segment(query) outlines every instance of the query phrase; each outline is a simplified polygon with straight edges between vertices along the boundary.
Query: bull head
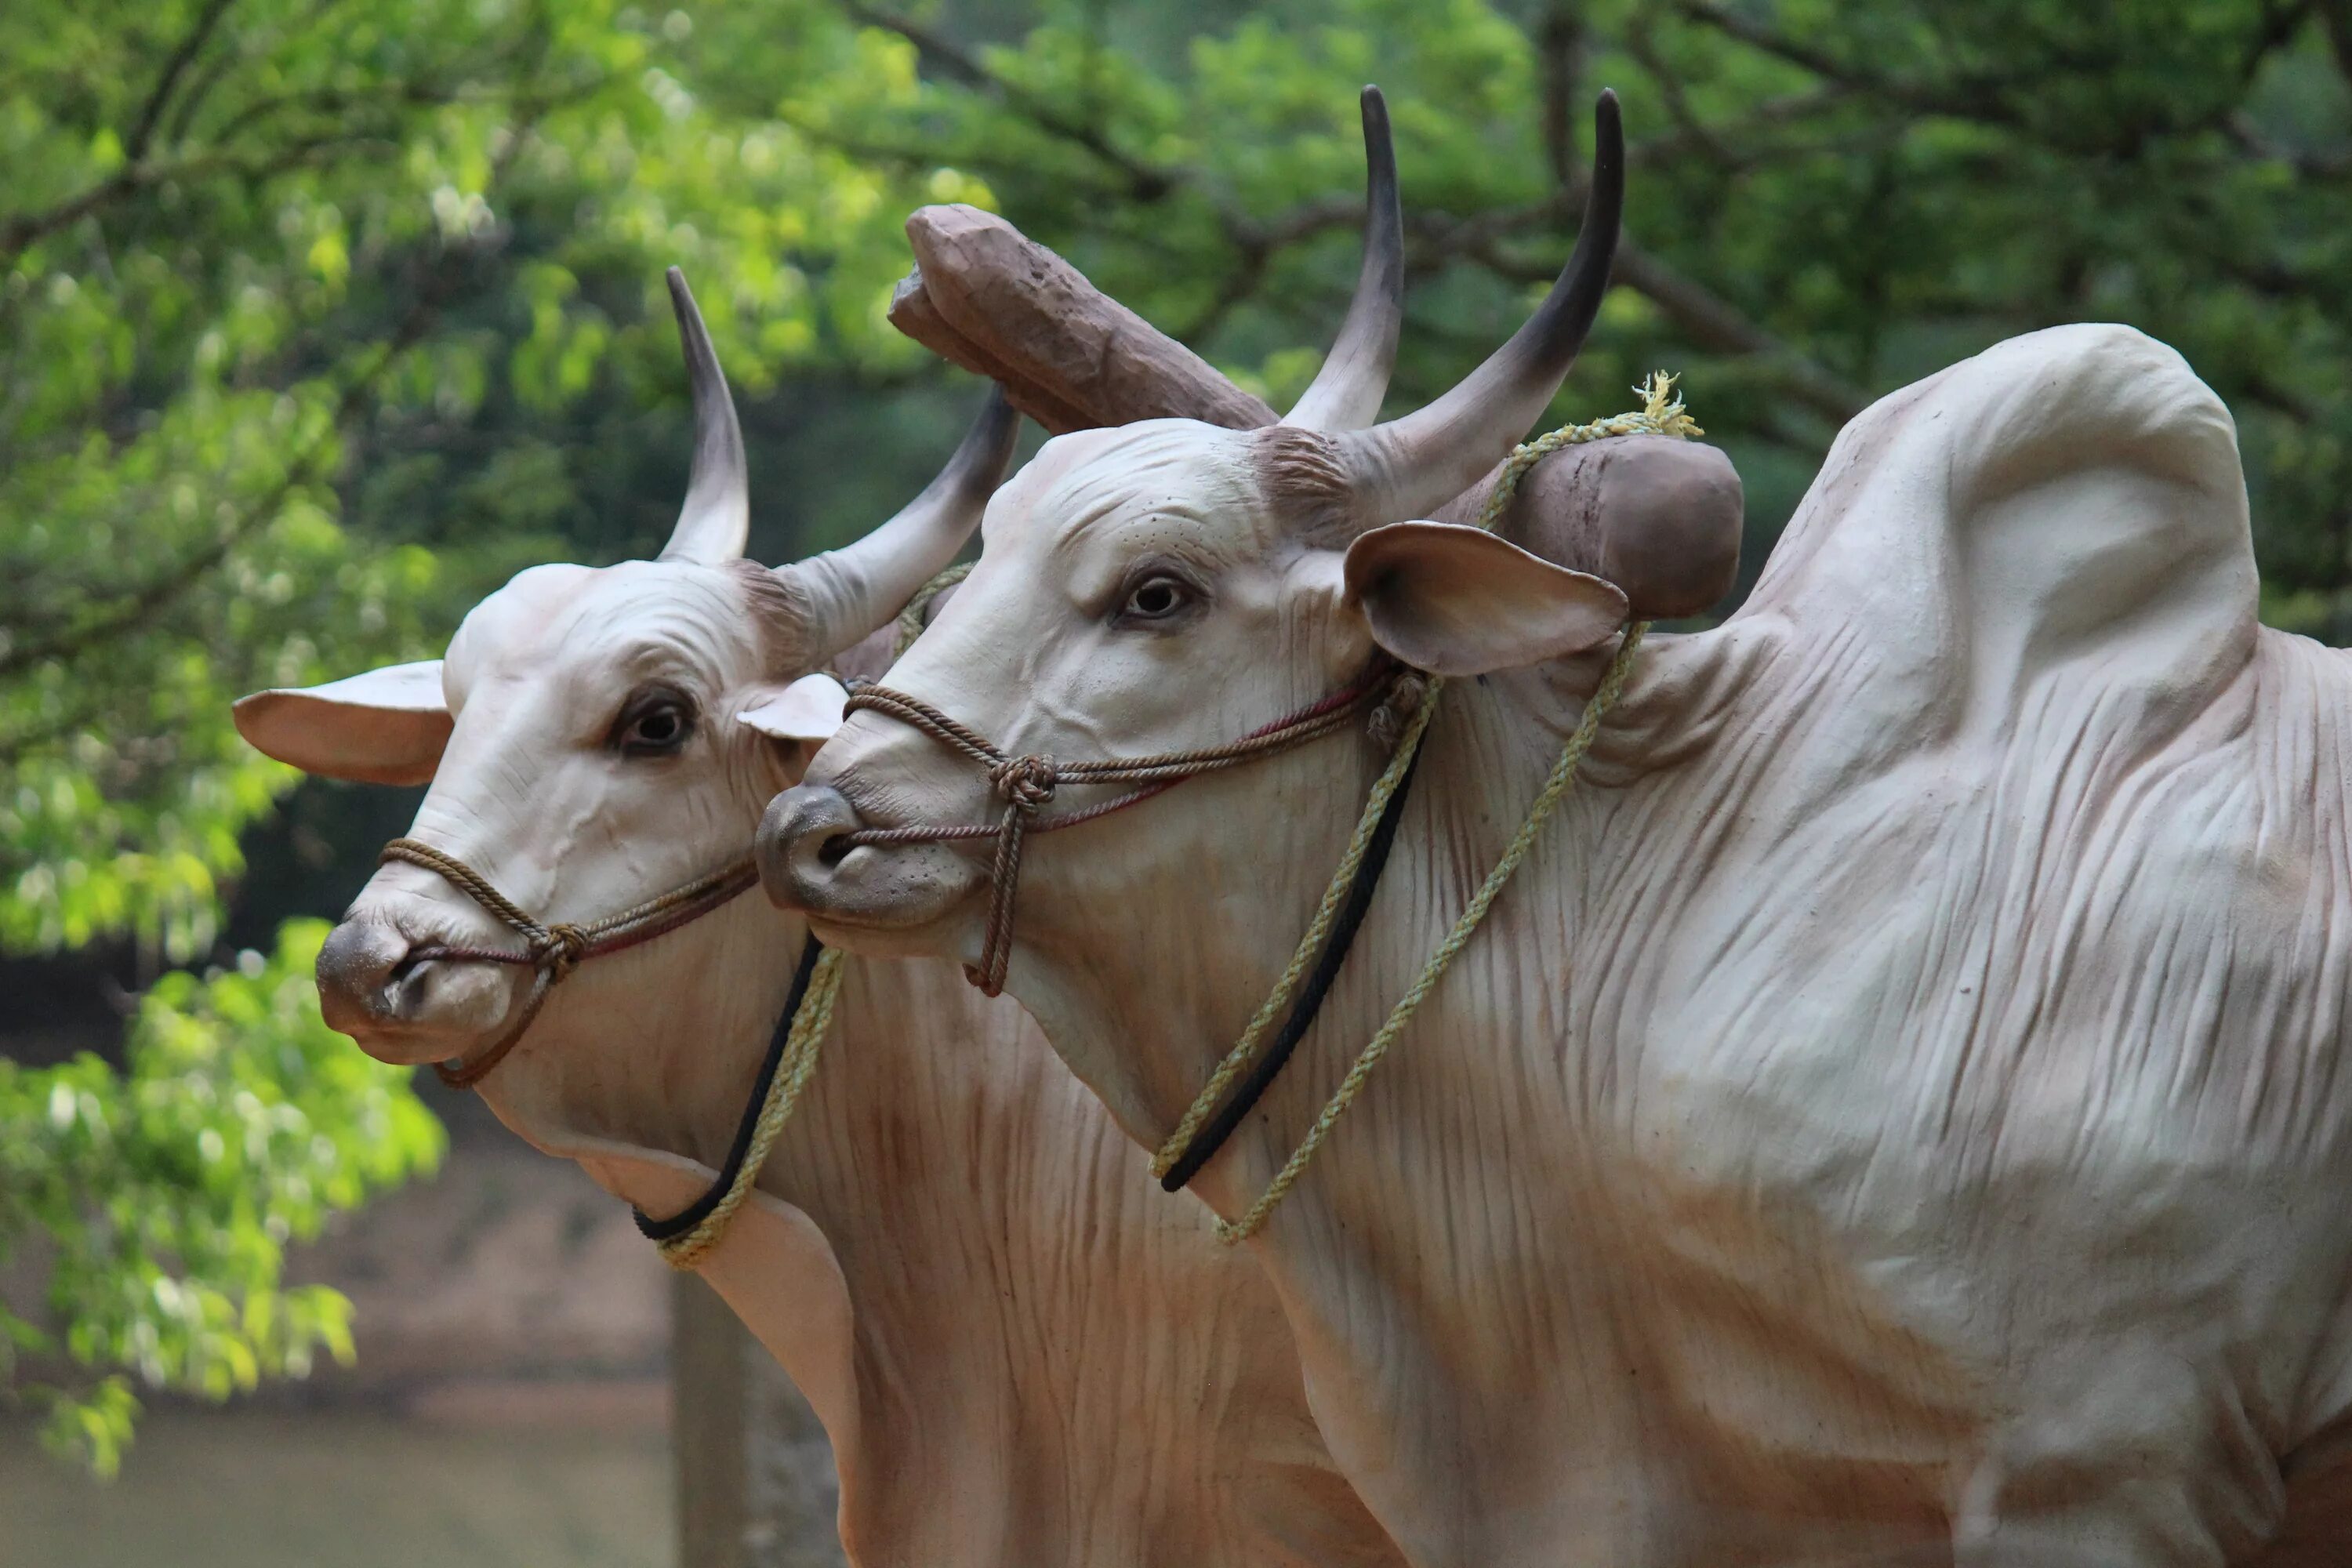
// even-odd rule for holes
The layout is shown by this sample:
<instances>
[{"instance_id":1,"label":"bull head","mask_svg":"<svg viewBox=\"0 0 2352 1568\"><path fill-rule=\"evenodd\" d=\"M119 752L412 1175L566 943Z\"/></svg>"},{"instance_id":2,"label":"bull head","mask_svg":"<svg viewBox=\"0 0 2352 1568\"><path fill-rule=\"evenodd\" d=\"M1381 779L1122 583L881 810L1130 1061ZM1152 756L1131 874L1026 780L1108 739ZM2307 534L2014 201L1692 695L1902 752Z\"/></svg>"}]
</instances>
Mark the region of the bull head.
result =
<instances>
[{"instance_id":1,"label":"bull head","mask_svg":"<svg viewBox=\"0 0 2352 1568\"><path fill-rule=\"evenodd\" d=\"M546 565L524 571L467 616L443 659L385 668L310 689L262 691L236 704L239 731L259 750L319 775L430 786L411 835L467 862L511 897L552 921L583 919L627 906L739 856L766 798L798 777L809 750L838 723L842 689L821 668L888 621L965 542L1012 454L1018 417L994 395L941 474L896 517L850 546L771 571L741 558L750 522L745 451L730 395L691 293L675 268L667 278L688 365L697 433L689 487L676 529L657 559L606 566ZM327 1021L382 1060L413 1062L457 1058L500 1029L523 994L521 971L412 953L423 948L511 947L512 937L429 871L396 863L378 870L326 942L317 971ZM667 994L735 972L772 970L777 916L741 900L711 918L720 934L697 945L697 960L662 970ZM642 960L629 952L572 988L569 1009L613 1018L665 1005L631 982Z\"/></svg>"},{"instance_id":2,"label":"bull head","mask_svg":"<svg viewBox=\"0 0 2352 1568\"><path fill-rule=\"evenodd\" d=\"M890 673L889 683L988 736L1007 752L1115 758L1181 750L1233 737L1360 678L1383 652L1421 669L1470 675L1550 660L1605 642L1626 619L1625 596L1606 581L1556 566L1478 529L1419 521L1501 459L1547 405L1575 358L1606 290L1622 204L1623 147L1617 102L1604 92L1596 110L1597 149L1581 235L1549 297L1509 342L1454 389L1415 414L1360 429L1370 405L1314 389L1280 426L1241 433L1180 419L1057 437L989 506L982 561L940 619ZM761 831L760 855L772 898L808 911L828 939L897 952L976 956L984 869L976 857L942 845L843 844L858 828L987 819L986 787L921 736L872 712L855 715L816 761L804 785L778 798ZM1057 837L1035 848L1023 907L1080 910L1144 884L1155 866L1190 862L1193 847L1150 839L1149 809ZM1188 822L1212 794L1256 822L1345 817L1328 808L1333 769L1328 760L1302 770L1286 760L1195 785ZM1340 375L1358 348L1344 335L1324 374Z\"/></svg>"}]
</instances>

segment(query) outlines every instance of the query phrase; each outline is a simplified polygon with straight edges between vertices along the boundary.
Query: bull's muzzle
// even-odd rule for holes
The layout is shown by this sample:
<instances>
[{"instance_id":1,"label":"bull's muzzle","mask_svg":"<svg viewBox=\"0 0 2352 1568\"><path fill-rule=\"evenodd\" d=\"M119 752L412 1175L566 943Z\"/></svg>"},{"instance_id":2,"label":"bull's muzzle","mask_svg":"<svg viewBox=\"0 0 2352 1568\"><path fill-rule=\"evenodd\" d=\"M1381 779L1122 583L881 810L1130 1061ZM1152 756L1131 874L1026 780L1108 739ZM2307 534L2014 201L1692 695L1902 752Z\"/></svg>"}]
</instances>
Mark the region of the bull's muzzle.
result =
<instances>
[{"instance_id":1,"label":"bull's muzzle","mask_svg":"<svg viewBox=\"0 0 2352 1568\"><path fill-rule=\"evenodd\" d=\"M394 921L374 913L347 917L330 933L320 950L314 970L323 1021L380 1060L409 1065L455 1057L503 1020L514 996L514 975L494 966L413 958L420 942Z\"/></svg>"},{"instance_id":2,"label":"bull's muzzle","mask_svg":"<svg viewBox=\"0 0 2352 1568\"><path fill-rule=\"evenodd\" d=\"M411 943L389 925L360 919L347 919L330 932L316 959L315 973L323 1019L330 1027L347 1035L378 1026L397 1015L398 977Z\"/></svg>"},{"instance_id":3,"label":"bull's muzzle","mask_svg":"<svg viewBox=\"0 0 2352 1568\"><path fill-rule=\"evenodd\" d=\"M754 851L763 887L777 907L806 914L824 933L827 927L853 927L864 931L908 933L940 921L986 883L971 861L942 843L850 847L847 836L871 826L844 793L825 784L803 784L773 797L759 827ZM897 954L940 956L956 945L954 937L940 930L937 948L929 939L857 943L863 949Z\"/></svg>"}]
</instances>

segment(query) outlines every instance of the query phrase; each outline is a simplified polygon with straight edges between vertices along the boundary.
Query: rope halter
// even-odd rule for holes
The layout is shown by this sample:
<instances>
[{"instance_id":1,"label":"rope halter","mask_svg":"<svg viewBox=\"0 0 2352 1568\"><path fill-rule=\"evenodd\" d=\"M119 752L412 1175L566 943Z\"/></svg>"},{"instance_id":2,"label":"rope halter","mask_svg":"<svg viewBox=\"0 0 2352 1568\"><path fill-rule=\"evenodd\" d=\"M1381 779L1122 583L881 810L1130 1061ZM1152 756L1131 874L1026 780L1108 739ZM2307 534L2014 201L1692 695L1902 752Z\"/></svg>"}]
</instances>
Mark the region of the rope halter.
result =
<instances>
[{"instance_id":1,"label":"rope halter","mask_svg":"<svg viewBox=\"0 0 2352 1568\"><path fill-rule=\"evenodd\" d=\"M378 865L398 861L436 873L519 934L527 945L523 952L439 943L410 950L411 962L439 960L530 966L536 973L532 989L509 1026L493 1044L470 1062L436 1063L434 1069L443 1083L453 1088L471 1088L500 1062L530 1026L553 988L586 960L625 949L670 931L725 905L759 882L756 864L748 857L625 910L586 923L541 922L514 903L480 874L453 856L414 838L398 837L387 843L378 856Z\"/></svg>"},{"instance_id":2,"label":"rope halter","mask_svg":"<svg viewBox=\"0 0 2352 1568\"><path fill-rule=\"evenodd\" d=\"M1200 774L1221 771L1307 743L1346 728L1385 694L1400 672L1385 664L1358 683L1234 741L1205 748L1133 758L1063 763L1044 754L1009 754L974 731L918 698L877 684L862 683L851 691L844 713L864 710L898 720L971 760L982 769L1003 809L994 825L869 828L840 836L846 847L994 839L990 908L980 963L964 966L965 978L991 998L1002 994L1012 945L1014 901L1024 839L1029 835L1062 830L1127 808ZM1140 786L1105 803L1049 816L1038 815L1054 802L1060 785L1129 783Z\"/></svg>"},{"instance_id":3,"label":"rope halter","mask_svg":"<svg viewBox=\"0 0 2352 1568\"><path fill-rule=\"evenodd\" d=\"M848 847L996 838L991 915L979 966L966 966L966 977L991 996L1000 994L1009 956L1013 895L1024 833L1056 830L1131 805L1199 773L1227 768L1331 732L1379 702L1372 728L1400 728L1389 763L1370 794L1350 842L1288 967L1152 1160L1152 1170L1170 1192L1187 1184L1255 1105L1307 1031L1346 955L1380 877L1421 749L1447 683L1391 664L1307 709L1223 746L1123 761L1060 763L1044 755L1010 756L973 731L908 694L868 683L852 691L844 711L871 710L907 723L981 765L1005 807L996 826L865 829L842 837ZM1216 1235L1229 1246L1256 1234L1290 1191L1527 858L1550 815L1571 788L1604 719L1625 691L1648 622L1629 622L1599 684L1538 795L1497 862L1265 1190L1236 1221L1217 1220ZM1535 463L1564 447L1633 434L1684 438L1705 434L1674 395L1675 377L1659 371L1639 386L1645 406L1608 419L1564 426L1513 450L1475 524L1493 531ZM1143 786L1103 805L1033 821L1062 783L1136 783ZM921 625L913 612L901 627L901 653ZM1286 1007L1289 1016L1262 1055L1261 1043Z\"/></svg>"}]
</instances>

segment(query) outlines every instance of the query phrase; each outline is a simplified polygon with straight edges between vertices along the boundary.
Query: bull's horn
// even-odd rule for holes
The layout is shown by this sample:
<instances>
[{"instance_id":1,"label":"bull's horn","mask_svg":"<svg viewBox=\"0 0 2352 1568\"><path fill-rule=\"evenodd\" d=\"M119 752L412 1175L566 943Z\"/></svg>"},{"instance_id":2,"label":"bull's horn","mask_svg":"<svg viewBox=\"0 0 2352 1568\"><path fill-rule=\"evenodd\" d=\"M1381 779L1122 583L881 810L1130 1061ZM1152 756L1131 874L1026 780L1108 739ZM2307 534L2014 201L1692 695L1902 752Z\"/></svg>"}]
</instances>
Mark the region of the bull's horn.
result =
<instances>
[{"instance_id":1,"label":"bull's horn","mask_svg":"<svg viewBox=\"0 0 2352 1568\"><path fill-rule=\"evenodd\" d=\"M1404 276L1402 224L1395 162L1385 100L1376 85L1362 89L1360 102L1367 171L1361 268L1350 309L1318 375L1284 420L1284 424L1321 431L1359 430L1375 421L1392 370L1402 324Z\"/></svg>"},{"instance_id":2,"label":"bull's horn","mask_svg":"<svg viewBox=\"0 0 2352 1568\"><path fill-rule=\"evenodd\" d=\"M806 594L813 646L822 658L855 644L894 617L920 587L950 563L981 521L988 499L1002 481L1016 442L1020 416L996 386L960 446L933 481L901 511L856 542L779 569Z\"/></svg>"},{"instance_id":3,"label":"bull's horn","mask_svg":"<svg viewBox=\"0 0 2352 1568\"><path fill-rule=\"evenodd\" d=\"M747 463L741 433L730 394L691 292L680 269L672 266L666 274L687 362L696 433L688 490L677 522L659 559L719 563L741 556L747 540L749 519Z\"/></svg>"},{"instance_id":4,"label":"bull's horn","mask_svg":"<svg viewBox=\"0 0 2352 1568\"><path fill-rule=\"evenodd\" d=\"M1614 92L1603 91L1596 107L1596 149L1583 223L1573 253L1545 301L1516 334L1476 370L1438 400L1396 421L1337 437L1357 521L1362 527L1423 516L1473 482L1509 452L1554 395L1579 352L1607 289L1619 232L1623 195L1624 154L1619 108Z\"/></svg>"}]
</instances>

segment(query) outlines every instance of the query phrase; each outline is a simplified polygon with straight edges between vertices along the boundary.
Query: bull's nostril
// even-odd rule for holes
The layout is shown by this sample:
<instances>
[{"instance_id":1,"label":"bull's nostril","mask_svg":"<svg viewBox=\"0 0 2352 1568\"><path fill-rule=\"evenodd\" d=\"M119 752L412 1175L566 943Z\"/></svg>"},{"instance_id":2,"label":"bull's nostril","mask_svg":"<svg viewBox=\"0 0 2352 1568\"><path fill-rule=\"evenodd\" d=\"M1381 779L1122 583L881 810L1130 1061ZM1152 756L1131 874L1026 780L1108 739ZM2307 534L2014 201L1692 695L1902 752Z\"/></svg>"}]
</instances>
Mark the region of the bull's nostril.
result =
<instances>
[{"instance_id":1,"label":"bull's nostril","mask_svg":"<svg viewBox=\"0 0 2352 1568\"><path fill-rule=\"evenodd\" d=\"M770 803L756 838L755 848L764 886L772 901L782 908L798 909L846 858L853 847L848 839L864 826L847 800L829 786L803 784L781 793Z\"/></svg>"},{"instance_id":2,"label":"bull's nostril","mask_svg":"<svg viewBox=\"0 0 2352 1568\"><path fill-rule=\"evenodd\" d=\"M331 932L320 951L315 970L323 1015L330 1026L345 1031L382 1016L385 1010L385 990L409 967L409 942L389 925L360 918L348 918Z\"/></svg>"}]
</instances>

